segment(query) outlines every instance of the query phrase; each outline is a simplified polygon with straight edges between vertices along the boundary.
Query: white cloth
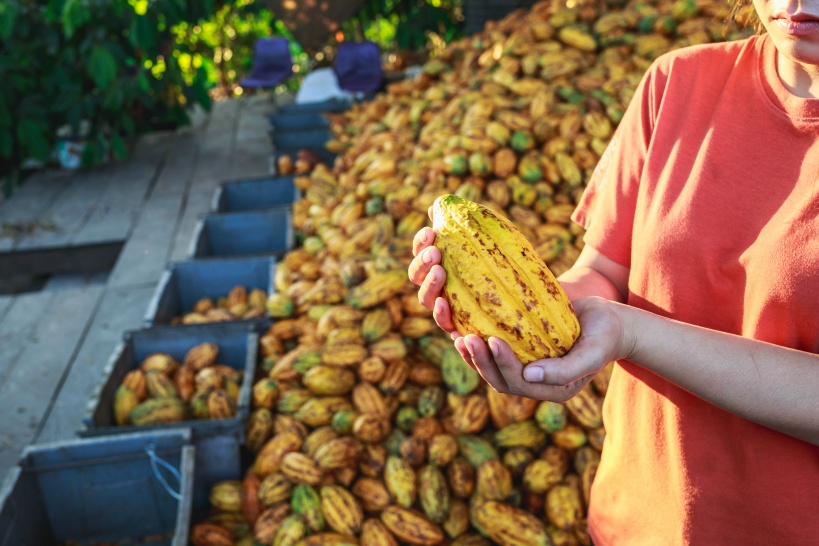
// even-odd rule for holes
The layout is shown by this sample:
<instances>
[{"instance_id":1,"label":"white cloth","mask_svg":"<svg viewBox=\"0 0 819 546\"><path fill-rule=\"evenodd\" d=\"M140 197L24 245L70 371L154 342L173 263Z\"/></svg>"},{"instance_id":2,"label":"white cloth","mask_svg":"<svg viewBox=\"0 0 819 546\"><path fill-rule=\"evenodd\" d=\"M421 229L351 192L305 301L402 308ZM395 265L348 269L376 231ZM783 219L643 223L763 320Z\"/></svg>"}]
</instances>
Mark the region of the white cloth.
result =
<instances>
[{"instance_id":1,"label":"white cloth","mask_svg":"<svg viewBox=\"0 0 819 546\"><path fill-rule=\"evenodd\" d=\"M337 77L331 68L319 68L312 71L305 76L296 95L295 101L297 104L318 102L334 98L352 100L353 96L352 94L343 90L339 87Z\"/></svg>"}]
</instances>

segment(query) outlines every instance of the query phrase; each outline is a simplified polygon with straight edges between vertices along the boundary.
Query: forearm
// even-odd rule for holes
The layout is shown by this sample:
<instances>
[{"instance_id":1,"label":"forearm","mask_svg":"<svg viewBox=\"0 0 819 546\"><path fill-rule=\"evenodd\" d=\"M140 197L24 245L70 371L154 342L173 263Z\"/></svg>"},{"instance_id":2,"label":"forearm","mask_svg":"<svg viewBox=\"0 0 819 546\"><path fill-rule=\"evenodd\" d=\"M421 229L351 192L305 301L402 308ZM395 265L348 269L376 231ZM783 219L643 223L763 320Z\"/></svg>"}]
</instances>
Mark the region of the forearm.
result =
<instances>
[{"instance_id":1,"label":"forearm","mask_svg":"<svg viewBox=\"0 0 819 546\"><path fill-rule=\"evenodd\" d=\"M624 344L628 353L627 359L713 404L741 417L819 446L819 356L763 342L670 320L633 307L614 304L614 308L624 324L627 334Z\"/></svg>"},{"instance_id":2,"label":"forearm","mask_svg":"<svg viewBox=\"0 0 819 546\"><path fill-rule=\"evenodd\" d=\"M611 301L615 301L621 303L625 301L624 295L618 289L606 276L591 267L579 266L576 265L557 278L567 295L572 301L585 297L592 296L598 296Z\"/></svg>"}]
</instances>

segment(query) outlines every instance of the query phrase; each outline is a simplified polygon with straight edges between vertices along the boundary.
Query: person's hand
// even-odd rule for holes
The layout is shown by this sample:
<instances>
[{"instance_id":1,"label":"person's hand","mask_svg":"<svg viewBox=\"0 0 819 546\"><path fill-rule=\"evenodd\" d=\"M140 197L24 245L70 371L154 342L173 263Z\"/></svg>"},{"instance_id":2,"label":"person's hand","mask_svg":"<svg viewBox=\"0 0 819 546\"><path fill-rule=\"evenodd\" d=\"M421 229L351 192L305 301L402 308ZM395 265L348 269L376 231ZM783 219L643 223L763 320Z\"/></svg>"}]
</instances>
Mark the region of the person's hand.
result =
<instances>
[{"instance_id":1,"label":"person's hand","mask_svg":"<svg viewBox=\"0 0 819 546\"><path fill-rule=\"evenodd\" d=\"M536 399L562 403L570 399L586 386L605 365L612 361L627 357L630 351L626 335L626 328L613 308L612 303L602 298L589 297L574 301L573 305L581 326L581 335L570 351L562 357L542 359L524 366L516 357L507 343L495 337L490 337L487 344L477 335L466 335L455 340L455 344L466 361L498 392L518 395Z\"/></svg>"},{"instance_id":2,"label":"person's hand","mask_svg":"<svg viewBox=\"0 0 819 546\"><path fill-rule=\"evenodd\" d=\"M439 249L433 246L436 234L431 228L425 227L416 234L413 241L413 252L414 258L408 268L408 274L411 281L420 287L418 294L419 302L425 307L433 311L433 317L439 327L451 335L452 339L457 339L460 335L452 322L450 308L446 299L442 296L442 292L446 278L446 273L441 264L441 254ZM429 215L432 220L432 209L430 208Z\"/></svg>"}]
</instances>

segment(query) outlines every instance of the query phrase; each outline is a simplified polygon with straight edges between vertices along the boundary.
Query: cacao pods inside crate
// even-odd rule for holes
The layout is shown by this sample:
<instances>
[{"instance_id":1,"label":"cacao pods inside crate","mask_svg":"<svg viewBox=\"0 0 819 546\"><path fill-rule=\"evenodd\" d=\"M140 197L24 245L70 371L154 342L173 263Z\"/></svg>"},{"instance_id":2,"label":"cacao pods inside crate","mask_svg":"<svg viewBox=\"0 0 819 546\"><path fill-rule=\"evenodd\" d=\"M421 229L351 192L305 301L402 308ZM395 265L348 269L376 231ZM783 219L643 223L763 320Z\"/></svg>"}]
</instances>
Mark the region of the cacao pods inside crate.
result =
<instances>
[{"instance_id":1,"label":"cacao pods inside crate","mask_svg":"<svg viewBox=\"0 0 819 546\"><path fill-rule=\"evenodd\" d=\"M54 546L68 542L82 544L99 543L130 543L143 537L163 538L158 544L184 546L188 544L196 448L191 445L191 432L185 428L173 431L151 431L113 437L76 440L27 447L0 489L0 546L36 545ZM172 497L156 477L146 447L152 447L153 453L179 472L180 480L174 479L167 470L160 470L169 487L180 496L181 500Z\"/></svg>"},{"instance_id":2,"label":"cacao pods inside crate","mask_svg":"<svg viewBox=\"0 0 819 546\"><path fill-rule=\"evenodd\" d=\"M171 324L176 318L191 312L199 301L205 298L215 301L226 296L237 286L243 286L248 293L255 289L262 290L269 294L274 291L272 284L275 273L276 261L274 257L244 257L240 258L216 258L205 260L194 260L171 263L159 282L144 318L144 326L149 328L154 326ZM255 321L264 320L264 314L260 315Z\"/></svg>"},{"instance_id":3,"label":"cacao pods inside crate","mask_svg":"<svg viewBox=\"0 0 819 546\"><path fill-rule=\"evenodd\" d=\"M222 182L214 193L211 209L214 212L241 212L279 207L291 207L294 202L302 197L300 192L295 186L293 176L269 176L257 178L236 180Z\"/></svg>"},{"instance_id":4,"label":"cacao pods inside crate","mask_svg":"<svg viewBox=\"0 0 819 546\"><path fill-rule=\"evenodd\" d=\"M235 478L241 474L240 447L244 440L245 424L248 418L252 386L258 349L258 329L267 326L236 322L220 324L195 325L182 328L164 327L128 332L113 353L104 373L104 379L89 403L83 429L77 433L83 438L151 430L191 428L197 452L193 506L196 511L208 508L208 490L216 481ZM175 398L159 399L160 402L175 401L181 406L183 420L162 424L139 426L117 426L114 413L115 397L127 374L138 367L149 355L166 354L181 363L190 349L203 343L212 343L218 347L218 362L242 373L242 379L233 416L221 419L194 419L190 406ZM164 412L167 408L157 408L156 412Z\"/></svg>"},{"instance_id":5,"label":"cacao pods inside crate","mask_svg":"<svg viewBox=\"0 0 819 546\"><path fill-rule=\"evenodd\" d=\"M264 255L280 256L294 247L294 236L291 211L286 207L278 207L265 210L206 215L198 220L188 254L191 259Z\"/></svg>"}]
</instances>

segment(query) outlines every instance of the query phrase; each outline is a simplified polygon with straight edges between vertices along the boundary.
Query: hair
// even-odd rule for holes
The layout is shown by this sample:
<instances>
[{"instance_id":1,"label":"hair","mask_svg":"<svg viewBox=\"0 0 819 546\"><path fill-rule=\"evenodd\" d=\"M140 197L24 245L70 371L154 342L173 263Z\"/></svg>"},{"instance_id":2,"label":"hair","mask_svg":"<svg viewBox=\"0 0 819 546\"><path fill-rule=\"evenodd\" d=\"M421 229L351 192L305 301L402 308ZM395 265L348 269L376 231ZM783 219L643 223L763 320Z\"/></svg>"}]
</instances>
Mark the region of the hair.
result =
<instances>
[{"instance_id":1,"label":"hair","mask_svg":"<svg viewBox=\"0 0 819 546\"><path fill-rule=\"evenodd\" d=\"M735 23L740 29L745 30L752 28L758 36L763 34L765 29L760 20L753 4L752 0L729 0L729 4L731 8L727 19L726 24Z\"/></svg>"}]
</instances>

